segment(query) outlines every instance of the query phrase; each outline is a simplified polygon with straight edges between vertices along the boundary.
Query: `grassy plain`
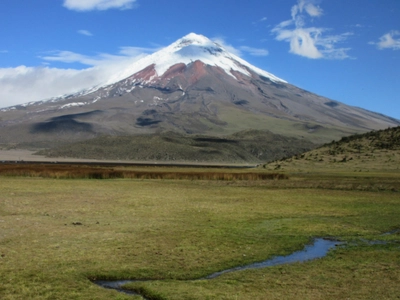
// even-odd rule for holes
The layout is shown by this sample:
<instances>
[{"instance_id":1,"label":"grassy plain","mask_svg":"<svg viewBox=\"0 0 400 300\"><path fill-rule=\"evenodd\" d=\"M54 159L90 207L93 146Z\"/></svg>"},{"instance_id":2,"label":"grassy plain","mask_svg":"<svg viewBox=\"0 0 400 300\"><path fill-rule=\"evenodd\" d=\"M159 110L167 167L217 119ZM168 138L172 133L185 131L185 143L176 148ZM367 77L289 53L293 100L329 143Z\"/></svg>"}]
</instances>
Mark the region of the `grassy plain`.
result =
<instances>
[{"instance_id":1,"label":"grassy plain","mask_svg":"<svg viewBox=\"0 0 400 300\"><path fill-rule=\"evenodd\" d=\"M60 179L36 177L0 176L0 299L135 299L135 297L104 289L92 284L90 279L151 279L151 281L134 283L129 286L140 291L151 299L400 299L400 244L399 232L383 236L385 232L400 229L400 174L396 172L371 174L347 172L325 173L321 171L317 174L305 173L300 174L290 173L287 180L240 180L102 179ZM302 248L315 237L332 237L348 243L332 252L326 258L308 262L226 274L211 280L194 280L221 270L262 260L278 255L285 255ZM385 240L386 244L367 244L367 240ZM267 172L261 168L256 172Z\"/></svg>"}]
</instances>

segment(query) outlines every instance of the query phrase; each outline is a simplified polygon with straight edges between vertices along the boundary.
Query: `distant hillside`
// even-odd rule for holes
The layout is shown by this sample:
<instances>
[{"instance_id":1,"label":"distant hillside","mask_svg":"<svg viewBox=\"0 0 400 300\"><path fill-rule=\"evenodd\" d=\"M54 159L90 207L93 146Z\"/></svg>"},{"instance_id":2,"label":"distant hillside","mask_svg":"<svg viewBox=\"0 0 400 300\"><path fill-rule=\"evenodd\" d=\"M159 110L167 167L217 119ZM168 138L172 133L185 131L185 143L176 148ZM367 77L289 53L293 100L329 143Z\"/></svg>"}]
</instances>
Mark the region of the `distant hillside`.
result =
<instances>
[{"instance_id":1,"label":"distant hillside","mask_svg":"<svg viewBox=\"0 0 400 300\"><path fill-rule=\"evenodd\" d=\"M352 171L389 170L400 170L400 126L383 130L376 131L344 137L338 141L333 141L318 148L298 155L291 156L281 160L266 164L263 167L267 169L294 171L302 171L323 169Z\"/></svg>"},{"instance_id":2,"label":"distant hillside","mask_svg":"<svg viewBox=\"0 0 400 300\"><path fill-rule=\"evenodd\" d=\"M268 131L252 130L247 130L223 137L217 137L201 135L185 135L173 132L131 136L103 136L82 142L78 142L38 152L38 154L56 158L61 157L112 160L119 160L181 162L210 162L233 163L257 163L274 160L304 152L315 147L313 143L306 140L278 135Z\"/></svg>"}]
</instances>

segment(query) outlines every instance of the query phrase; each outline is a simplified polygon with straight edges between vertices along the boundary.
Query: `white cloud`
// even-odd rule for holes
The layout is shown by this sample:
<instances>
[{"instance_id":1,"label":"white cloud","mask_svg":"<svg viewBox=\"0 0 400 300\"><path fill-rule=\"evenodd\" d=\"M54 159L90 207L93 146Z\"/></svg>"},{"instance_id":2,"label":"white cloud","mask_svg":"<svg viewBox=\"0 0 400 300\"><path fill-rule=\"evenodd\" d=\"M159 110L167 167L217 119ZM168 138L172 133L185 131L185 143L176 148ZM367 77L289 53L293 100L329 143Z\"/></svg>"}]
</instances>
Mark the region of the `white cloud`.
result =
<instances>
[{"instance_id":1,"label":"white cloud","mask_svg":"<svg viewBox=\"0 0 400 300\"><path fill-rule=\"evenodd\" d=\"M294 30L278 30L276 39L280 41L284 40L290 42L290 52L296 54L310 58L316 59L324 56L317 48L315 41L321 33L321 31L315 28L309 28L305 29L303 28L299 28Z\"/></svg>"},{"instance_id":2,"label":"white cloud","mask_svg":"<svg viewBox=\"0 0 400 300\"><path fill-rule=\"evenodd\" d=\"M400 50L400 31L393 30L386 34L384 34L381 38L380 36L379 42L371 42L369 43L375 45L381 50L385 49Z\"/></svg>"},{"instance_id":3,"label":"white cloud","mask_svg":"<svg viewBox=\"0 0 400 300\"><path fill-rule=\"evenodd\" d=\"M46 61L50 61L66 63L78 63L89 66L105 66L122 63L126 63L133 59L134 61L148 54L160 49L156 48L130 47L120 47L119 54L100 53L95 56L90 56L77 53L69 51L55 51L51 52L46 56L41 56L40 58Z\"/></svg>"},{"instance_id":4,"label":"white cloud","mask_svg":"<svg viewBox=\"0 0 400 300\"><path fill-rule=\"evenodd\" d=\"M133 8L137 0L64 0L63 6L70 10L81 11L102 10L115 9L119 9L124 10Z\"/></svg>"},{"instance_id":5,"label":"white cloud","mask_svg":"<svg viewBox=\"0 0 400 300\"><path fill-rule=\"evenodd\" d=\"M82 70L67 68L35 67L20 66L13 68L0 68L0 107L6 107L33 101L37 101L69 93L76 92L89 87L108 82L110 78L110 74L114 75L126 69L125 68L147 54L152 49L132 47L122 47L118 54L112 54L102 53L92 57L85 55L68 51L61 51L55 52L47 56L41 58L46 61L54 61L68 63L80 63L89 66Z\"/></svg>"},{"instance_id":6,"label":"white cloud","mask_svg":"<svg viewBox=\"0 0 400 300\"><path fill-rule=\"evenodd\" d=\"M312 3L306 3L306 1L305 0L301 2L305 3L304 4L304 8L307 13L312 17L318 17L322 15L323 13L323 11L320 7L316 6Z\"/></svg>"},{"instance_id":7,"label":"white cloud","mask_svg":"<svg viewBox=\"0 0 400 300\"><path fill-rule=\"evenodd\" d=\"M228 51L229 52L240 57L242 54L242 52L240 50L225 42L224 38L220 37L214 37L216 38L212 38L212 41L218 44Z\"/></svg>"},{"instance_id":8,"label":"white cloud","mask_svg":"<svg viewBox=\"0 0 400 300\"><path fill-rule=\"evenodd\" d=\"M97 84L102 78L101 70L89 69L81 71L70 69L62 69L43 67L32 67L20 66L15 68L4 68L0 69L0 107L5 107L28 102L41 100L73 91L78 91L83 88Z\"/></svg>"},{"instance_id":9,"label":"white cloud","mask_svg":"<svg viewBox=\"0 0 400 300\"><path fill-rule=\"evenodd\" d=\"M241 50L248 53L253 56L265 56L269 55L269 54L268 50L259 48L255 48L246 46L241 46L240 49Z\"/></svg>"},{"instance_id":10,"label":"white cloud","mask_svg":"<svg viewBox=\"0 0 400 300\"><path fill-rule=\"evenodd\" d=\"M323 11L320 7L316 5L316 1L310 0L298 0L297 4L292 7L291 12L292 19L290 20L284 21L277 25L271 32L275 34L278 41L285 41L290 43L290 53L291 53L313 59L342 59L349 58L347 52L351 48L336 48L336 44L345 41L351 33L345 33L338 35L331 35L325 36L325 34L328 30L324 28L312 27L306 27L306 17L319 17L323 15Z\"/></svg>"},{"instance_id":11,"label":"white cloud","mask_svg":"<svg viewBox=\"0 0 400 300\"><path fill-rule=\"evenodd\" d=\"M78 30L78 33L82 35L89 36L93 36L93 35L90 31L86 30Z\"/></svg>"},{"instance_id":12,"label":"white cloud","mask_svg":"<svg viewBox=\"0 0 400 300\"><path fill-rule=\"evenodd\" d=\"M245 52L253 56L265 56L269 55L269 54L268 50L260 48L255 48L247 46L241 46L237 48L229 44L225 41L223 37L214 37L216 38L212 38L212 41L220 45L229 52L237 56L241 57L243 56L243 52Z\"/></svg>"},{"instance_id":13,"label":"white cloud","mask_svg":"<svg viewBox=\"0 0 400 300\"><path fill-rule=\"evenodd\" d=\"M50 53L53 55L39 57L46 61L60 62L67 63L79 63L84 65L95 66L101 63L103 54L98 55L94 57L88 56L73 52L69 51L55 51Z\"/></svg>"},{"instance_id":14,"label":"white cloud","mask_svg":"<svg viewBox=\"0 0 400 300\"><path fill-rule=\"evenodd\" d=\"M291 10L292 19L296 22L296 25L300 27L304 26L304 18L303 13L306 12L309 16L314 17L320 17L323 13L322 9L315 5L314 6L315 1L311 0L298 0L298 4L293 6Z\"/></svg>"},{"instance_id":15,"label":"white cloud","mask_svg":"<svg viewBox=\"0 0 400 300\"><path fill-rule=\"evenodd\" d=\"M136 57L143 54L143 53L147 53L147 54L155 52L162 49L164 47L156 44L154 48L136 47L128 46L120 47L120 49L119 53L122 55L134 57Z\"/></svg>"}]
</instances>

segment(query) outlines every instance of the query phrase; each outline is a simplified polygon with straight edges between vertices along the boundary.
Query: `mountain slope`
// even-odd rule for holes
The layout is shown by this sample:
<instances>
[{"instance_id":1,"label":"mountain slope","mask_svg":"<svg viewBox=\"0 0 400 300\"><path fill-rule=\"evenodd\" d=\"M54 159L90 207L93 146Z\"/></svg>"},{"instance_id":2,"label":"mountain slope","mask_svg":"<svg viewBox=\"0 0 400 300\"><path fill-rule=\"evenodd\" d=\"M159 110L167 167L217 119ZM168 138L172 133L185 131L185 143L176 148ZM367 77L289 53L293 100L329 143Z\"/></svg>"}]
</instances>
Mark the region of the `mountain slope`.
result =
<instances>
[{"instance_id":1,"label":"mountain slope","mask_svg":"<svg viewBox=\"0 0 400 300\"><path fill-rule=\"evenodd\" d=\"M279 135L304 140L318 144L352 134L400 125L398 120L328 99L298 88L275 76L252 65L227 51L220 45L201 35L189 34L167 47L138 61L117 74L112 74L106 83L77 93L45 101L33 102L0 110L0 143L17 143L21 146L52 147L68 143L88 140L102 135L119 136L154 134L171 131L186 135L228 136L237 132L250 129L267 130Z\"/></svg>"},{"instance_id":2,"label":"mountain slope","mask_svg":"<svg viewBox=\"0 0 400 300\"><path fill-rule=\"evenodd\" d=\"M286 156L300 153L315 147L311 142L294 138L288 138L266 131L250 130L223 137L218 137L199 135L184 135L172 132L166 132L158 134L154 134L131 136L103 136L88 140L41 151L38 154L50 157L64 157L77 158L146 161L185 162L208 162L231 163L257 163L279 159Z\"/></svg>"},{"instance_id":3,"label":"mountain slope","mask_svg":"<svg viewBox=\"0 0 400 300\"><path fill-rule=\"evenodd\" d=\"M353 172L377 171L381 170L392 171L398 173L400 169L400 126L392 128L388 128L384 130L373 131L361 134L344 137L338 141L333 141L318 148L310 151L274 162L265 165L264 168L270 169L292 171L306 171L311 169L315 171L322 170Z\"/></svg>"}]
</instances>

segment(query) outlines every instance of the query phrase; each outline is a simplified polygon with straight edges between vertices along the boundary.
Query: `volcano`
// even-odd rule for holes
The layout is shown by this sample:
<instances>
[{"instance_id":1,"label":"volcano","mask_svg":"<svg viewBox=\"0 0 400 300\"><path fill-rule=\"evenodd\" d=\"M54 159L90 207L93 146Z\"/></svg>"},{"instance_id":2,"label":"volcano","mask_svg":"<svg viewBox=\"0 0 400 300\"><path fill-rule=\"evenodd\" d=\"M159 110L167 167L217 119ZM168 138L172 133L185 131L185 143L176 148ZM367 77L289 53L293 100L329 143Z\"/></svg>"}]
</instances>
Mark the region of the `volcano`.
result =
<instances>
[{"instance_id":1,"label":"volcano","mask_svg":"<svg viewBox=\"0 0 400 300\"><path fill-rule=\"evenodd\" d=\"M103 84L69 95L7 108L0 110L0 143L5 144L15 143L21 146L51 147L105 136L109 137L149 135L160 135L171 133L192 137L196 135L218 138L236 135L243 136L243 132L261 131L292 139L307 141L316 145L351 134L358 133L400 125L399 120L323 97L297 87L274 75L252 65L204 36L191 33L159 51L145 57L118 73L110 75L110 79Z\"/></svg>"}]
</instances>

